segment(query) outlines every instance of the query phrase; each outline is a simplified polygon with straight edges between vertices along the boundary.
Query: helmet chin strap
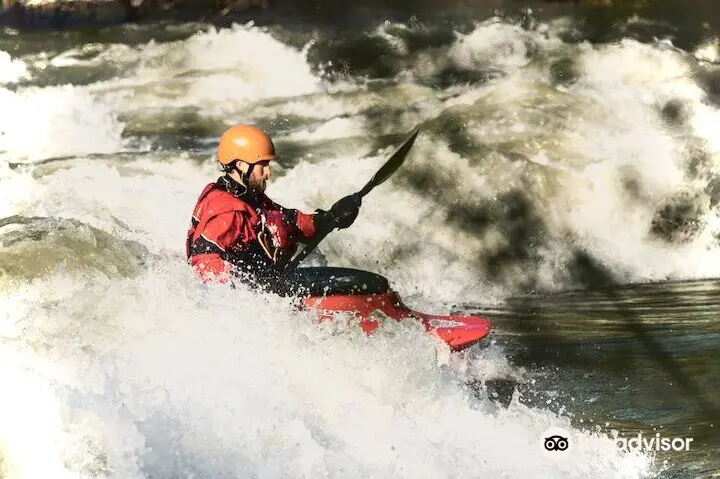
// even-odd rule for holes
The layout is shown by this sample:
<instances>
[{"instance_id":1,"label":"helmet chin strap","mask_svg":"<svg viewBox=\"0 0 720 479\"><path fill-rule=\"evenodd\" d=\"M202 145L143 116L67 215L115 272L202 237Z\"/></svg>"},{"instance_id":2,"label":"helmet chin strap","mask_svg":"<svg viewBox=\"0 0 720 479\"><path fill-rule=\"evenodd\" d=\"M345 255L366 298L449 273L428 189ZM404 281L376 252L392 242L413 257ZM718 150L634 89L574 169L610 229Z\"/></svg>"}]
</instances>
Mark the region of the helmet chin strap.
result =
<instances>
[{"instance_id":1,"label":"helmet chin strap","mask_svg":"<svg viewBox=\"0 0 720 479\"><path fill-rule=\"evenodd\" d=\"M252 163L254 164L249 164L249 166L247 172L243 174L241 171L241 174L242 180L247 189L247 187L249 184L249 180L253 170L256 165L256 164Z\"/></svg>"},{"instance_id":2,"label":"helmet chin strap","mask_svg":"<svg viewBox=\"0 0 720 479\"><path fill-rule=\"evenodd\" d=\"M250 192L248 185L250 177L255 166L255 164L249 164L248 170L244 173L237 167L237 163L233 163L232 166L228 166L224 168L226 176L226 183L236 196L242 196ZM237 171L240 175L240 179L239 181L230 176L233 171Z\"/></svg>"}]
</instances>

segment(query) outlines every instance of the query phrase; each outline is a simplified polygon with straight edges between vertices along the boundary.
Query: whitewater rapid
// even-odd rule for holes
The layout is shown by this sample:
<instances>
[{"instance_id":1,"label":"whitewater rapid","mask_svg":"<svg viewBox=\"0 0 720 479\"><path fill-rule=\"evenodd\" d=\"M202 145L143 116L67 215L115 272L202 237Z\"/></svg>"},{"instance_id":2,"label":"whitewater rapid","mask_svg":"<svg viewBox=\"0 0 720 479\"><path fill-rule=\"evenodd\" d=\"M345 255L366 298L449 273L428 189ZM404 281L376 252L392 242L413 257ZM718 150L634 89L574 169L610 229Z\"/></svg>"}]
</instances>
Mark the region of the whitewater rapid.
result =
<instances>
[{"instance_id":1,"label":"whitewater rapid","mask_svg":"<svg viewBox=\"0 0 720 479\"><path fill-rule=\"evenodd\" d=\"M695 75L713 56L713 44L688 55L663 42L645 45L631 39L608 45L567 44L558 37L563 21L531 31L493 19L439 47L420 49L409 40L424 34L410 25L383 23L367 33L387 43L401 68L387 79L345 72L331 61L309 59L322 38L298 39L285 32L247 25L192 34L187 39L139 44L92 44L18 58L0 51L0 56L0 194L0 374L0 470L9 477L541 477L639 477L651 472L651 456L620 454L608 438L572 427L568 418L513 402L507 410L467 390L464 380L509 367L499 346L453 359L429 337L410 325L387 324L369 340L356 328L316 324L311 313L298 313L283 299L201 284L186 267L183 248L190 212L201 189L219 175L212 153L216 135L233 122L254 122L273 130L281 157L267 193L282 204L310 211L360 188L398 143L378 141L384 135L402 135L419 123L424 126L403 171L366 198L354 227L329 236L317 261L384 273L410 306L441 312L454 302L495 303L516 292L578 286L582 257L622 282L712 277L720 267L715 185L720 157L720 111ZM572 432L579 446L564 460L553 459L541 447L542 434L552 427ZM438 89L432 84L448 70L487 75ZM666 204L686 215L687 230L661 218L654 234L653 220ZM77 70L103 72L99 81L63 82ZM679 119L668 123L668 107Z\"/></svg>"}]
</instances>

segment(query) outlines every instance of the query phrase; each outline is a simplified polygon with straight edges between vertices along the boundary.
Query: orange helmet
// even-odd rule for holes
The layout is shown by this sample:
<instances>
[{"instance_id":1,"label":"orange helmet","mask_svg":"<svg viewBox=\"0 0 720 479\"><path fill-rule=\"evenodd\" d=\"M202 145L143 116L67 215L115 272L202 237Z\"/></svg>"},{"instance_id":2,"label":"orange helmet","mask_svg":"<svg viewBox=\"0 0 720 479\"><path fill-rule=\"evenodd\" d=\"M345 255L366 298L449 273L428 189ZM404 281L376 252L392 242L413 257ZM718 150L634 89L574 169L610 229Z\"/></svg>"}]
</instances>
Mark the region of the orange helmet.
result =
<instances>
[{"instance_id":1,"label":"orange helmet","mask_svg":"<svg viewBox=\"0 0 720 479\"><path fill-rule=\"evenodd\" d=\"M219 141L217 152L218 161L225 167L237 160L245 162L249 164L254 164L263 161L276 160L277 158L272 140L265 132L258 128L250 125L237 125L230 128L224 132Z\"/></svg>"}]
</instances>

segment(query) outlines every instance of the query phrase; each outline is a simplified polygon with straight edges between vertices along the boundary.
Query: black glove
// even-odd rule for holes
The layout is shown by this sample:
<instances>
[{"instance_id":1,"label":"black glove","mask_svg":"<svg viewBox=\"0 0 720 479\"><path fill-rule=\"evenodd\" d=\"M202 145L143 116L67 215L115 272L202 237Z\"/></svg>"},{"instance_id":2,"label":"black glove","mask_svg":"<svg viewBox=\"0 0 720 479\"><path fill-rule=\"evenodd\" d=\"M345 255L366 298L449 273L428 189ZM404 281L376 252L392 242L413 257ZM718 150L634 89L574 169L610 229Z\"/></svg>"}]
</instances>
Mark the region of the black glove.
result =
<instances>
[{"instance_id":1,"label":"black glove","mask_svg":"<svg viewBox=\"0 0 720 479\"><path fill-rule=\"evenodd\" d=\"M336 202L328 211L319 210L316 214L320 223L325 226L337 227L339 229L343 229L348 227L353 224L358 215L362 200L359 195L354 194L345 197Z\"/></svg>"}]
</instances>

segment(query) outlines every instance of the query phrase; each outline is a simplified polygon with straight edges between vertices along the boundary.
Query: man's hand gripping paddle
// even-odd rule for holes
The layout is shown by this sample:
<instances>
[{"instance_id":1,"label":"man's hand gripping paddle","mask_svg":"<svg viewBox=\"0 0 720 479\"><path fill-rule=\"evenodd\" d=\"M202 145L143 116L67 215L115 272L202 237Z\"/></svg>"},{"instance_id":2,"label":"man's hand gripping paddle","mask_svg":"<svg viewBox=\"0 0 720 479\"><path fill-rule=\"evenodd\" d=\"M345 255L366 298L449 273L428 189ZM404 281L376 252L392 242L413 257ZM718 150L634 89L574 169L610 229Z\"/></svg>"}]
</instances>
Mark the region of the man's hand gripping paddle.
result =
<instances>
[{"instance_id":1,"label":"man's hand gripping paddle","mask_svg":"<svg viewBox=\"0 0 720 479\"><path fill-rule=\"evenodd\" d=\"M351 196L356 196L360 199L365 196L376 187L384 182L397 171L404 162L418 134L420 126L418 126L410 133L408 137L400 147L376 173L370 181L359 191ZM286 275L295 269L300 262L308 256L329 233L335 228L333 224L320 231L318 231L312 241L305 245L304 248L284 265L280 267L283 275Z\"/></svg>"}]
</instances>

